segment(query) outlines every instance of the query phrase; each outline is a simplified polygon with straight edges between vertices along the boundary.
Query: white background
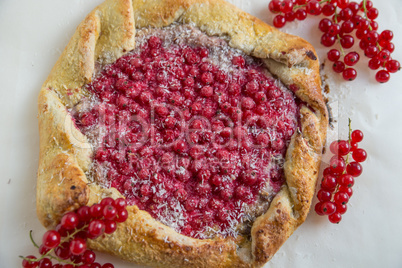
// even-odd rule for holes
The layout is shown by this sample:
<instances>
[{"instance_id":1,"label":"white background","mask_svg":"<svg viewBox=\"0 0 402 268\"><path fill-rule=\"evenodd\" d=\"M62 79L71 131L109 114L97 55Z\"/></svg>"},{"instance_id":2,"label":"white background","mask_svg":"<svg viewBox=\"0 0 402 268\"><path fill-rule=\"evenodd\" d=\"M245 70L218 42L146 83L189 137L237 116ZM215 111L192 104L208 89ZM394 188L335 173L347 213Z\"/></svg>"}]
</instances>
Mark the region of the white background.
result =
<instances>
[{"instance_id":1,"label":"white background","mask_svg":"<svg viewBox=\"0 0 402 268\"><path fill-rule=\"evenodd\" d=\"M367 69L367 60L363 59L359 64L358 78L352 82L345 82L331 71L328 61L324 70L331 89L329 96L339 128L330 132L329 140L347 137L347 117L352 118L352 127L364 130L365 138L361 145L370 155L364 166L364 173L355 181L354 194L349 203L348 211L339 225L332 224L324 217L319 217L312 211L307 220L291 237L265 267L402 267L402 177L401 173L402 161L402 114L399 109L402 102L402 72L392 75L390 82L383 84L375 83L374 72ZM17 256L38 253L28 239L29 230L33 230L35 239L39 242L45 230L36 218L35 204L36 172L38 161L37 95L42 84L79 23L101 0L43 0L39 1L25 0L0 0L0 210L0 267L20 267L21 260ZM374 5L381 11L378 19L380 30L389 29L394 31L396 48L393 57L402 62L402 0L374 0ZM312 18L300 23L296 22L284 27L285 31L300 35L316 46L320 59L324 60L327 49L320 45L317 27L318 19ZM230 0L237 6L271 24L272 18L267 9L268 0ZM99 253L100 262L112 262L117 267L139 267Z\"/></svg>"}]
</instances>

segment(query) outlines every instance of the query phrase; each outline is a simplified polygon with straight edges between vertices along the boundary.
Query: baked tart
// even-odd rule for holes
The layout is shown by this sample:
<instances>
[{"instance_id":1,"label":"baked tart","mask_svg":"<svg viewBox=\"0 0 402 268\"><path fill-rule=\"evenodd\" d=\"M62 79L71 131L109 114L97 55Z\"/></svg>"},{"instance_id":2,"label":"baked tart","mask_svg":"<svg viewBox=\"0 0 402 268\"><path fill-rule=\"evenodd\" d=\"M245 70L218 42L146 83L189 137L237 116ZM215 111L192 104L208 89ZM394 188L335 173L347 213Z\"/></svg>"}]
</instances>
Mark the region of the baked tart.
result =
<instances>
[{"instance_id":1,"label":"baked tart","mask_svg":"<svg viewBox=\"0 0 402 268\"><path fill-rule=\"evenodd\" d=\"M318 61L314 48L303 39L280 32L256 18L221 0L107 0L88 15L79 26L40 91L39 105L40 155L37 186L37 215L45 227L54 227L65 212L96 203L105 197L124 197L129 204L127 221L118 225L116 232L88 241L90 248L113 254L134 263L165 267L259 267L265 264L307 216L314 193L329 116L322 96Z\"/></svg>"}]
</instances>

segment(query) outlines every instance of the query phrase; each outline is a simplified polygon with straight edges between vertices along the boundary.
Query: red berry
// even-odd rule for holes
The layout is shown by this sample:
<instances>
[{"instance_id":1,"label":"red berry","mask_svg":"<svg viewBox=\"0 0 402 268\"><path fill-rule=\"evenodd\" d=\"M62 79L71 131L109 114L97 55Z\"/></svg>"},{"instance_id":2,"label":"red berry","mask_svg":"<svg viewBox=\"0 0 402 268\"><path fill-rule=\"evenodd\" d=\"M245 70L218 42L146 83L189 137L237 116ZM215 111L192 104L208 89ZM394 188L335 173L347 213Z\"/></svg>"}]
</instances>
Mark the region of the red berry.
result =
<instances>
[{"instance_id":1,"label":"red berry","mask_svg":"<svg viewBox=\"0 0 402 268\"><path fill-rule=\"evenodd\" d=\"M351 134L351 140L354 142L358 143L362 141L364 137L364 135L362 131L360 130L354 130Z\"/></svg>"},{"instance_id":2,"label":"red berry","mask_svg":"<svg viewBox=\"0 0 402 268\"><path fill-rule=\"evenodd\" d=\"M52 261L48 258L43 258L43 259L39 261L38 266L39 264L39 268L52 268Z\"/></svg>"},{"instance_id":3,"label":"red berry","mask_svg":"<svg viewBox=\"0 0 402 268\"><path fill-rule=\"evenodd\" d=\"M92 218L97 218L102 216L102 206L99 204L95 204L90 207L90 214Z\"/></svg>"},{"instance_id":4,"label":"red berry","mask_svg":"<svg viewBox=\"0 0 402 268\"><path fill-rule=\"evenodd\" d=\"M286 24L286 20L284 16L282 15L276 15L273 20L273 25L277 28L281 28Z\"/></svg>"},{"instance_id":5,"label":"red berry","mask_svg":"<svg viewBox=\"0 0 402 268\"><path fill-rule=\"evenodd\" d=\"M292 11L293 7L293 2L290 0L283 0L280 4L280 11L284 13L287 13Z\"/></svg>"},{"instance_id":6,"label":"red berry","mask_svg":"<svg viewBox=\"0 0 402 268\"><path fill-rule=\"evenodd\" d=\"M90 220L91 219L90 208L87 206L81 206L76 212L76 213L78 217L81 222L86 222Z\"/></svg>"},{"instance_id":7,"label":"red berry","mask_svg":"<svg viewBox=\"0 0 402 268\"><path fill-rule=\"evenodd\" d=\"M377 58L378 56L378 58L381 62L385 62L389 60L390 58L391 53L386 49L382 49L378 54Z\"/></svg>"},{"instance_id":8,"label":"red berry","mask_svg":"<svg viewBox=\"0 0 402 268\"><path fill-rule=\"evenodd\" d=\"M369 58L371 58L375 57L378 53L379 52L378 48L374 45L369 45L364 51L365 56Z\"/></svg>"},{"instance_id":9,"label":"red berry","mask_svg":"<svg viewBox=\"0 0 402 268\"><path fill-rule=\"evenodd\" d=\"M116 216L117 211L115 207L112 205L106 205L103 209L103 217L108 220L113 220Z\"/></svg>"},{"instance_id":10,"label":"red berry","mask_svg":"<svg viewBox=\"0 0 402 268\"><path fill-rule=\"evenodd\" d=\"M67 230L71 230L76 228L78 224L79 220L79 219L78 215L74 212L69 212L63 216L61 220L61 225Z\"/></svg>"},{"instance_id":11,"label":"red berry","mask_svg":"<svg viewBox=\"0 0 402 268\"><path fill-rule=\"evenodd\" d=\"M318 15L320 14L322 9L319 2L314 0L307 2L306 9L307 13L308 13L312 15Z\"/></svg>"},{"instance_id":12,"label":"red berry","mask_svg":"<svg viewBox=\"0 0 402 268\"><path fill-rule=\"evenodd\" d=\"M350 146L349 142L344 140L340 140L338 143L338 154L342 156L343 156L347 155L350 151Z\"/></svg>"},{"instance_id":13,"label":"red berry","mask_svg":"<svg viewBox=\"0 0 402 268\"><path fill-rule=\"evenodd\" d=\"M333 66L333 70L337 73L341 73L343 72L345 68L345 64L341 61L338 61L334 62Z\"/></svg>"},{"instance_id":14,"label":"red berry","mask_svg":"<svg viewBox=\"0 0 402 268\"><path fill-rule=\"evenodd\" d=\"M351 150L352 152L358 148L358 143L354 141L350 141Z\"/></svg>"},{"instance_id":15,"label":"red berry","mask_svg":"<svg viewBox=\"0 0 402 268\"><path fill-rule=\"evenodd\" d=\"M114 202L113 204L114 206L117 210L121 210L126 208L127 204L126 200L123 198L117 198Z\"/></svg>"},{"instance_id":16,"label":"red berry","mask_svg":"<svg viewBox=\"0 0 402 268\"><path fill-rule=\"evenodd\" d=\"M349 66L353 66L354 65L358 62L360 57L358 53L356 52L349 52L349 53L345 55L344 60L345 64Z\"/></svg>"},{"instance_id":17,"label":"red berry","mask_svg":"<svg viewBox=\"0 0 402 268\"><path fill-rule=\"evenodd\" d=\"M295 20L296 19L296 15L295 13L291 11L292 12L289 12L285 14L285 18L287 22L291 22Z\"/></svg>"},{"instance_id":18,"label":"red berry","mask_svg":"<svg viewBox=\"0 0 402 268\"><path fill-rule=\"evenodd\" d=\"M401 69L401 65L400 65L399 61L395 60L390 60L386 62L385 66L388 72L393 73L395 73Z\"/></svg>"},{"instance_id":19,"label":"red berry","mask_svg":"<svg viewBox=\"0 0 402 268\"><path fill-rule=\"evenodd\" d=\"M76 255L80 255L85 252L86 248L86 242L84 239L77 237L70 242L70 250L71 254Z\"/></svg>"},{"instance_id":20,"label":"red berry","mask_svg":"<svg viewBox=\"0 0 402 268\"><path fill-rule=\"evenodd\" d=\"M353 16L353 12L350 8L346 7L347 8L341 9L340 13L339 11L338 19L345 21L348 20Z\"/></svg>"},{"instance_id":21,"label":"red berry","mask_svg":"<svg viewBox=\"0 0 402 268\"><path fill-rule=\"evenodd\" d=\"M345 213L346 213L347 209L347 205L345 204L335 204L336 206L336 212L342 215Z\"/></svg>"},{"instance_id":22,"label":"red berry","mask_svg":"<svg viewBox=\"0 0 402 268\"><path fill-rule=\"evenodd\" d=\"M354 29L355 25L354 24L351 20L346 20L348 21L343 22L341 26L341 33L351 33Z\"/></svg>"},{"instance_id":23,"label":"red berry","mask_svg":"<svg viewBox=\"0 0 402 268\"><path fill-rule=\"evenodd\" d=\"M322 202L325 201L330 201L331 199L331 194L332 196L331 192L328 191L323 189L320 189L317 194L317 196L318 200Z\"/></svg>"},{"instance_id":24,"label":"red berry","mask_svg":"<svg viewBox=\"0 0 402 268\"><path fill-rule=\"evenodd\" d=\"M105 229L105 223L101 220L93 220L89 223L88 230L88 237L92 239L94 239L98 237L104 233Z\"/></svg>"},{"instance_id":25,"label":"red berry","mask_svg":"<svg viewBox=\"0 0 402 268\"><path fill-rule=\"evenodd\" d=\"M296 19L301 21L306 19L307 15L307 12L303 9L298 9L295 13L295 15Z\"/></svg>"},{"instance_id":26,"label":"red berry","mask_svg":"<svg viewBox=\"0 0 402 268\"><path fill-rule=\"evenodd\" d=\"M338 189L338 192L342 192L347 194L349 197L349 198L353 195L353 191L352 187L346 187L341 185Z\"/></svg>"},{"instance_id":27,"label":"red berry","mask_svg":"<svg viewBox=\"0 0 402 268\"><path fill-rule=\"evenodd\" d=\"M346 193L342 192L336 192L334 196L334 200L335 204L347 204L348 200L349 202L349 197Z\"/></svg>"},{"instance_id":28,"label":"red berry","mask_svg":"<svg viewBox=\"0 0 402 268\"><path fill-rule=\"evenodd\" d=\"M340 213L338 212L336 212L328 216L329 221L332 223L337 224L341 221L342 217Z\"/></svg>"},{"instance_id":29,"label":"red berry","mask_svg":"<svg viewBox=\"0 0 402 268\"><path fill-rule=\"evenodd\" d=\"M343 72L342 74L344 79L349 81L353 81L357 76L357 73L355 69L353 68L346 68Z\"/></svg>"},{"instance_id":30,"label":"red berry","mask_svg":"<svg viewBox=\"0 0 402 268\"><path fill-rule=\"evenodd\" d=\"M364 11L364 7L363 5L365 2L365 6L366 10L368 10L372 8L373 6L373 5L372 1L368 0L366 1L367 2L361 1L360 6L361 6L360 10Z\"/></svg>"},{"instance_id":31,"label":"red berry","mask_svg":"<svg viewBox=\"0 0 402 268\"><path fill-rule=\"evenodd\" d=\"M322 35L321 39L321 43L323 46L330 47L333 45L334 45L335 41L336 41L336 37L334 36L332 36L328 33L326 33Z\"/></svg>"},{"instance_id":32,"label":"red berry","mask_svg":"<svg viewBox=\"0 0 402 268\"><path fill-rule=\"evenodd\" d=\"M384 40L390 42L393 38L393 32L389 30L385 30L382 32L381 33L379 37L380 40Z\"/></svg>"},{"instance_id":33,"label":"red berry","mask_svg":"<svg viewBox=\"0 0 402 268\"><path fill-rule=\"evenodd\" d=\"M320 21L318 26L321 31L325 33L328 32L329 29L332 24L332 21L326 18L325 18Z\"/></svg>"},{"instance_id":34,"label":"red berry","mask_svg":"<svg viewBox=\"0 0 402 268\"><path fill-rule=\"evenodd\" d=\"M48 230L43 236L42 241L42 245L45 247L49 249L52 249L58 246L60 243L61 236L60 235L57 231L53 230Z\"/></svg>"},{"instance_id":35,"label":"red berry","mask_svg":"<svg viewBox=\"0 0 402 268\"><path fill-rule=\"evenodd\" d=\"M381 65L381 61L376 57L374 57L370 59L368 63L368 67L373 70L377 70Z\"/></svg>"},{"instance_id":36,"label":"red berry","mask_svg":"<svg viewBox=\"0 0 402 268\"><path fill-rule=\"evenodd\" d=\"M351 9L352 13L355 14L359 11L360 7L358 3L354 2L350 2L348 5L348 8Z\"/></svg>"},{"instance_id":37,"label":"red berry","mask_svg":"<svg viewBox=\"0 0 402 268\"><path fill-rule=\"evenodd\" d=\"M346 8L348 6L349 2L349 0L336 0L337 4L338 7L342 9Z\"/></svg>"},{"instance_id":38,"label":"red berry","mask_svg":"<svg viewBox=\"0 0 402 268\"><path fill-rule=\"evenodd\" d=\"M38 267L38 262L36 261L32 261L28 259L30 259L35 260L36 258L35 256L31 255L27 256L26 255L25 259L23 259L22 263L22 267L27 268L34 268Z\"/></svg>"},{"instance_id":39,"label":"red berry","mask_svg":"<svg viewBox=\"0 0 402 268\"><path fill-rule=\"evenodd\" d=\"M270 2L268 6L269 10L273 13L279 13L280 11L281 5L281 1L279 0L274 0L270 1Z\"/></svg>"},{"instance_id":40,"label":"red berry","mask_svg":"<svg viewBox=\"0 0 402 268\"><path fill-rule=\"evenodd\" d=\"M110 263L107 263L103 264L101 268L114 268L114 265Z\"/></svg>"},{"instance_id":41,"label":"red berry","mask_svg":"<svg viewBox=\"0 0 402 268\"><path fill-rule=\"evenodd\" d=\"M128 211L125 209L121 209L123 210L119 210L117 213L117 214L116 222L120 222L119 223L126 221L128 217Z\"/></svg>"},{"instance_id":42,"label":"red berry","mask_svg":"<svg viewBox=\"0 0 402 268\"><path fill-rule=\"evenodd\" d=\"M340 40L341 45L343 48L347 48L347 49L352 47L354 44L354 38L350 35L344 35Z\"/></svg>"},{"instance_id":43,"label":"red berry","mask_svg":"<svg viewBox=\"0 0 402 268\"><path fill-rule=\"evenodd\" d=\"M340 32L341 28L339 24L332 24L329 28L328 33L327 31L328 35L336 37Z\"/></svg>"},{"instance_id":44,"label":"red berry","mask_svg":"<svg viewBox=\"0 0 402 268\"><path fill-rule=\"evenodd\" d=\"M374 30L369 31L364 37L363 40L364 40L368 43L374 45L376 45L376 41L377 42L379 38L379 34Z\"/></svg>"},{"instance_id":45,"label":"red berry","mask_svg":"<svg viewBox=\"0 0 402 268\"><path fill-rule=\"evenodd\" d=\"M360 148L359 148L355 150L354 150L352 154L353 159L357 162L364 162L367 158L367 154L365 150Z\"/></svg>"},{"instance_id":46,"label":"red berry","mask_svg":"<svg viewBox=\"0 0 402 268\"><path fill-rule=\"evenodd\" d=\"M96 258L96 254L91 250L86 250L83 254L81 259L84 264L90 264L94 263L94 262Z\"/></svg>"},{"instance_id":47,"label":"red berry","mask_svg":"<svg viewBox=\"0 0 402 268\"><path fill-rule=\"evenodd\" d=\"M104 207L108 205L112 205L114 203L114 199L110 197L105 197L107 198L103 198L100 203L101 206Z\"/></svg>"},{"instance_id":48,"label":"red berry","mask_svg":"<svg viewBox=\"0 0 402 268\"><path fill-rule=\"evenodd\" d=\"M328 175L323 178L321 184L321 188L328 191L333 191L335 188L337 184L337 180L334 176Z\"/></svg>"},{"instance_id":49,"label":"red berry","mask_svg":"<svg viewBox=\"0 0 402 268\"><path fill-rule=\"evenodd\" d=\"M322 8L322 12L324 16L332 16L335 12L335 6L333 4L329 3L325 4Z\"/></svg>"},{"instance_id":50,"label":"red berry","mask_svg":"<svg viewBox=\"0 0 402 268\"><path fill-rule=\"evenodd\" d=\"M386 49L392 53L393 51L394 53L395 45L391 42L389 42L382 48Z\"/></svg>"},{"instance_id":51,"label":"red berry","mask_svg":"<svg viewBox=\"0 0 402 268\"><path fill-rule=\"evenodd\" d=\"M334 156L333 156L330 161L330 165L332 173L335 175L339 175L343 173L346 167L346 165L345 161L342 157Z\"/></svg>"},{"instance_id":52,"label":"red berry","mask_svg":"<svg viewBox=\"0 0 402 268\"><path fill-rule=\"evenodd\" d=\"M334 213L336 209L336 207L334 203L330 201L325 201L327 202L323 202L321 206L322 211L324 215L330 215Z\"/></svg>"},{"instance_id":53,"label":"red berry","mask_svg":"<svg viewBox=\"0 0 402 268\"><path fill-rule=\"evenodd\" d=\"M385 70L381 70L377 72L375 77L376 79L379 83L384 83L388 81L389 81L390 77L390 75L388 71Z\"/></svg>"},{"instance_id":54,"label":"red berry","mask_svg":"<svg viewBox=\"0 0 402 268\"><path fill-rule=\"evenodd\" d=\"M55 249L55 253L60 259L65 260L69 259L71 257L70 246L69 242L65 242L63 243Z\"/></svg>"},{"instance_id":55,"label":"red berry","mask_svg":"<svg viewBox=\"0 0 402 268\"><path fill-rule=\"evenodd\" d=\"M322 204L324 203L320 202L315 205L315 210L317 214L321 216L325 214L324 213L322 209Z\"/></svg>"},{"instance_id":56,"label":"red berry","mask_svg":"<svg viewBox=\"0 0 402 268\"><path fill-rule=\"evenodd\" d=\"M347 174L342 174L338 179L338 183L341 185L349 188L353 186L354 184L354 179L351 175Z\"/></svg>"},{"instance_id":57,"label":"red berry","mask_svg":"<svg viewBox=\"0 0 402 268\"><path fill-rule=\"evenodd\" d=\"M378 9L374 8L372 8L367 11L367 16L370 20L374 20L378 17L379 13Z\"/></svg>"},{"instance_id":58,"label":"red berry","mask_svg":"<svg viewBox=\"0 0 402 268\"><path fill-rule=\"evenodd\" d=\"M106 220L104 221L105 227L105 233L110 234L114 232L116 230L117 226L115 221L113 220Z\"/></svg>"},{"instance_id":59,"label":"red berry","mask_svg":"<svg viewBox=\"0 0 402 268\"><path fill-rule=\"evenodd\" d=\"M348 174L352 175L353 177L357 177L361 175L363 169L360 163L356 162L352 162L348 164L346 168Z\"/></svg>"},{"instance_id":60,"label":"red berry","mask_svg":"<svg viewBox=\"0 0 402 268\"><path fill-rule=\"evenodd\" d=\"M327 56L329 60L334 62L339 60L340 56L340 51L336 49L332 49L328 51Z\"/></svg>"}]
</instances>

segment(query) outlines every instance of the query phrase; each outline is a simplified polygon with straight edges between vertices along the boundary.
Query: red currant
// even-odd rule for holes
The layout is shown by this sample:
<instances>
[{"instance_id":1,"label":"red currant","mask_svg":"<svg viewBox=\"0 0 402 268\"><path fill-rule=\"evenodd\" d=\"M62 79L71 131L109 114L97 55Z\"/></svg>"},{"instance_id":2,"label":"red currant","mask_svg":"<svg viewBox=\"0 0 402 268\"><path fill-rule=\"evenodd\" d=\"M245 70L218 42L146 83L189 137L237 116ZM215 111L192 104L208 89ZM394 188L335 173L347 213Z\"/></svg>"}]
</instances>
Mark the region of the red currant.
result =
<instances>
[{"instance_id":1,"label":"red currant","mask_svg":"<svg viewBox=\"0 0 402 268\"><path fill-rule=\"evenodd\" d=\"M105 229L105 223L101 220L93 220L89 223L88 230L88 237L92 239L94 239L98 237L104 233Z\"/></svg>"},{"instance_id":2,"label":"red currant","mask_svg":"<svg viewBox=\"0 0 402 268\"><path fill-rule=\"evenodd\" d=\"M334 5L330 3L325 4L322 8L322 12L324 16L331 16L335 13L335 9L336 9Z\"/></svg>"},{"instance_id":3,"label":"red currant","mask_svg":"<svg viewBox=\"0 0 402 268\"><path fill-rule=\"evenodd\" d=\"M342 215L345 213L346 213L347 209L347 205L345 204L336 204L336 212Z\"/></svg>"},{"instance_id":4,"label":"red currant","mask_svg":"<svg viewBox=\"0 0 402 268\"><path fill-rule=\"evenodd\" d=\"M279 5L281 5L281 1L279 0L274 0L270 1L268 8L269 8L269 10L273 13L279 13L280 11L281 6Z\"/></svg>"},{"instance_id":5,"label":"red currant","mask_svg":"<svg viewBox=\"0 0 402 268\"><path fill-rule=\"evenodd\" d=\"M388 71L385 70L381 70L377 72L375 77L376 79L379 83L384 83L388 81L389 81L390 77L390 75Z\"/></svg>"},{"instance_id":6,"label":"red currant","mask_svg":"<svg viewBox=\"0 0 402 268\"><path fill-rule=\"evenodd\" d=\"M320 189L317 194L317 196L318 200L322 202L325 201L330 201L331 199L331 197L332 193L326 190L322 189Z\"/></svg>"},{"instance_id":7,"label":"red currant","mask_svg":"<svg viewBox=\"0 0 402 268\"><path fill-rule=\"evenodd\" d=\"M351 136L351 140L354 142L358 143L362 141L364 137L364 135L362 131L360 130L354 130L353 132L352 130Z\"/></svg>"},{"instance_id":8,"label":"red currant","mask_svg":"<svg viewBox=\"0 0 402 268\"><path fill-rule=\"evenodd\" d=\"M400 65L399 61L395 60L390 60L386 62L385 66L388 72L393 73L395 73L401 69L401 65Z\"/></svg>"},{"instance_id":9,"label":"red currant","mask_svg":"<svg viewBox=\"0 0 402 268\"><path fill-rule=\"evenodd\" d=\"M352 176L348 174L342 174L338 179L338 183L341 185L349 188L353 186L354 184L354 180L353 176Z\"/></svg>"},{"instance_id":10,"label":"red currant","mask_svg":"<svg viewBox=\"0 0 402 268\"><path fill-rule=\"evenodd\" d=\"M318 15L320 14L322 9L319 2L314 0L307 2L306 9L307 13L308 13L312 15Z\"/></svg>"},{"instance_id":11,"label":"red currant","mask_svg":"<svg viewBox=\"0 0 402 268\"><path fill-rule=\"evenodd\" d=\"M357 162L364 162L367 158L367 154L365 150L360 148L359 148L355 150L354 150L352 154L353 159Z\"/></svg>"},{"instance_id":12,"label":"red currant","mask_svg":"<svg viewBox=\"0 0 402 268\"><path fill-rule=\"evenodd\" d=\"M335 204L347 204L348 200L349 202L349 197L346 193L342 192L336 192L334 196L334 200Z\"/></svg>"},{"instance_id":13,"label":"red currant","mask_svg":"<svg viewBox=\"0 0 402 268\"><path fill-rule=\"evenodd\" d=\"M86 248L86 242L84 239L77 237L70 242L70 250L71 254L76 255L80 255L85 252Z\"/></svg>"},{"instance_id":14,"label":"red currant","mask_svg":"<svg viewBox=\"0 0 402 268\"><path fill-rule=\"evenodd\" d=\"M301 21L306 19L307 15L307 12L303 9L298 9L295 13L295 15L296 19Z\"/></svg>"},{"instance_id":15,"label":"red currant","mask_svg":"<svg viewBox=\"0 0 402 268\"><path fill-rule=\"evenodd\" d=\"M337 224L341 221L342 217L340 213L338 212L336 212L328 216L329 221L332 223Z\"/></svg>"},{"instance_id":16,"label":"red currant","mask_svg":"<svg viewBox=\"0 0 402 268\"><path fill-rule=\"evenodd\" d=\"M332 21L326 18L325 18L320 21L318 26L321 31L325 33L328 32L329 28L332 24Z\"/></svg>"},{"instance_id":17,"label":"red currant","mask_svg":"<svg viewBox=\"0 0 402 268\"><path fill-rule=\"evenodd\" d=\"M42 244L45 247L49 249L52 249L58 246L60 243L61 236L60 235L57 231L53 230L49 230L43 235Z\"/></svg>"},{"instance_id":18,"label":"red currant","mask_svg":"<svg viewBox=\"0 0 402 268\"><path fill-rule=\"evenodd\" d=\"M389 30L385 30L383 31L382 31L379 38L381 39L379 40L384 40L388 42L390 42L393 38L393 32Z\"/></svg>"},{"instance_id":19,"label":"red currant","mask_svg":"<svg viewBox=\"0 0 402 268\"><path fill-rule=\"evenodd\" d=\"M281 28L286 24L286 20L284 16L282 15L278 15L274 17L273 21L273 25L277 28Z\"/></svg>"},{"instance_id":20,"label":"red currant","mask_svg":"<svg viewBox=\"0 0 402 268\"><path fill-rule=\"evenodd\" d=\"M341 61L338 61L334 62L333 66L333 70L338 73L342 73L343 72L345 68L345 64Z\"/></svg>"},{"instance_id":21,"label":"red currant","mask_svg":"<svg viewBox=\"0 0 402 268\"><path fill-rule=\"evenodd\" d=\"M315 205L315 210L317 214L321 216L325 214L324 213L322 209L322 204L324 203L320 202Z\"/></svg>"},{"instance_id":22,"label":"red currant","mask_svg":"<svg viewBox=\"0 0 402 268\"><path fill-rule=\"evenodd\" d=\"M27 268L34 268L38 267L38 262L36 261L32 261L36 259L36 257L32 255L28 255L30 256L26 256L24 260L23 258L22 265L22 267Z\"/></svg>"},{"instance_id":23,"label":"red currant","mask_svg":"<svg viewBox=\"0 0 402 268\"><path fill-rule=\"evenodd\" d=\"M346 168L348 174L352 175L353 177L357 177L361 175L363 169L362 168L361 164L357 162L352 162L348 164Z\"/></svg>"},{"instance_id":24,"label":"red currant","mask_svg":"<svg viewBox=\"0 0 402 268\"><path fill-rule=\"evenodd\" d=\"M335 49L331 49L327 54L327 56L329 60L334 62L339 60L340 56L341 55L339 50Z\"/></svg>"},{"instance_id":25,"label":"red currant","mask_svg":"<svg viewBox=\"0 0 402 268\"><path fill-rule=\"evenodd\" d=\"M349 52L349 53L345 55L344 60L345 64L349 66L353 66L354 65L358 62L360 57L358 53L356 52Z\"/></svg>"},{"instance_id":26,"label":"red currant","mask_svg":"<svg viewBox=\"0 0 402 268\"><path fill-rule=\"evenodd\" d=\"M280 11L286 14L287 13L292 11L293 9L293 2L290 0L283 0L280 4Z\"/></svg>"},{"instance_id":27,"label":"red currant","mask_svg":"<svg viewBox=\"0 0 402 268\"><path fill-rule=\"evenodd\" d=\"M354 38L350 35L344 35L340 40L341 45L343 48L347 48L347 49L352 47L354 44Z\"/></svg>"},{"instance_id":28,"label":"red currant","mask_svg":"<svg viewBox=\"0 0 402 268\"><path fill-rule=\"evenodd\" d=\"M324 215L330 215L334 213L336 209L336 207L334 203L330 201L325 201L327 202L323 202L321 206L322 211Z\"/></svg>"},{"instance_id":29,"label":"red currant","mask_svg":"<svg viewBox=\"0 0 402 268\"><path fill-rule=\"evenodd\" d=\"M76 228L78 224L79 220L79 219L78 215L74 212L69 212L63 216L61 220L61 226L67 230L71 230Z\"/></svg>"},{"instance_id":30,"label":"red currant","mask_svg":"<svg viewBox=\"0 0 402 268\"><path fill-rule=\"evenodd\" d=\"M333 176L328 175L323 178L321 184L321 188L325 190L330 192L334 190L337 184L337 181L335 177Z\"/></svg>"},{"instance_id":31,"label":"red currant","mask_svg":"<svg viewBox=\"0 0 402 268\"><path fill-rule=\"evenodd\" d=\"M346 68L342 73L344 79L349 81L353 81L357 76L357 73L355 69L353 68Z\"/></svg>"}]
</instances>

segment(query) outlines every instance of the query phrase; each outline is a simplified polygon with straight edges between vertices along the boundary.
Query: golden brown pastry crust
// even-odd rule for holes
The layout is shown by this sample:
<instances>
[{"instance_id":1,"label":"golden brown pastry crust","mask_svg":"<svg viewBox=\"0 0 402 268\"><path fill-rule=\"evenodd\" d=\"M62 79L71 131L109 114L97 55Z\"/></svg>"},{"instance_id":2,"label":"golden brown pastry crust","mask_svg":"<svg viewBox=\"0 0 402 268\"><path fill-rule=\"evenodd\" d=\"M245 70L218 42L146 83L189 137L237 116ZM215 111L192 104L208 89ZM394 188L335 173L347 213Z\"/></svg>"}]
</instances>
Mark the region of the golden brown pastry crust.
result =
<instances>
[{"instance_id":1,"label":"golden brown pastry crust","mask_svg":"<svg viewBox=\"0 0 402 268\"><path fill-rule=\"evenodd\" d=\"M85 174L90 165L92 152L85 137L74 125L66 107L72 107L84 96L88 94L82 87L90 82L94 74L95 62L110 63L134 48L136 28L150 27L163 27L175 23L192 24L208 34L222 37L233 47L241 50L245 53L262 59L269 71L276 76L304 102L300 112L301 129L294 134L286 154L285 169L286 183L273 200L267 212L255 220L251 232L251 242L242 237L224 239L220 238L200 240L184 236L155 220L147 212L139 210L136 206L128 206L129 218L125 223L119 224L116 232L88 242L90 247L116 255L133 262L162 267L259 267L265 264L300 224L304 222L311 205L321 158L321 151L325 141L328 118L326 107L322 97L318 61L313 47L303 39L280 32L256 18L221 0L107 0L88 15L79 26L42 87L38 100L40 140L40 156L37 187L37 215L45 227L54 227L64 213L83 205L90 205L107 196L120 197L120 193L113 188L107 190L89 182Z\"/></svg>"}]
</instances>

